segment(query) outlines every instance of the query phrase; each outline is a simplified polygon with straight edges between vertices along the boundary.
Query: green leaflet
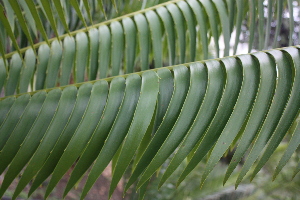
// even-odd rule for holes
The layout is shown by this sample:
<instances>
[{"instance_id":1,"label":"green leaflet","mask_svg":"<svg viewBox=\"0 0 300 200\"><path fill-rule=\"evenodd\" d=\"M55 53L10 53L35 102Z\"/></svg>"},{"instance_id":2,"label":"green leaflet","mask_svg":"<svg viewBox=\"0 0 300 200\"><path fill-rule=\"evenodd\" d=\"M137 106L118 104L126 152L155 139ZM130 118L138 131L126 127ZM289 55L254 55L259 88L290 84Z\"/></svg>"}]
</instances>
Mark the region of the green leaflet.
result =
<instances>
[{"instance_id":1,"label":"green leaflet","mask_svg":"<svg viewBox=\"0 0 300 200\"><path fill-rule=\"evenodd\" d=\"M87 0L83 0L83 3L87 14L91 25L92 24L93 24L92 14L91 13L91 9L89 3L89 1ZM81 12L80 13L81 15Z\"/></svg>"},{"instance_id":2,"label":"green leaflet","mask_svg":"<svg viewBox=\"0 0 300 200\"><path fill-rule=\"evenodd\" d=\"M94 80L97 78L98 62L99 43L99 31L96 29L90 29L89 32L88 36L89 38L89 48L90 46L89 53L90 51L89 60L89 66L87 70L88 70L88 80Z\"/></svg>"},{"instance_id":3,"label":"green leaflet","mask_svg":"<svg viewBox=\"0 0 300 200\"><path fill-rule=\"evenodd\" d=\"M154 64L155 68L159 68L163 66L162 53L162 42L161 40L162 36L162 32L159 19L157 15L154 11L150 10L145 13L149 26L150 32L151 32L152 48L153 53L154 57Z\"/></svg>"},{"instance_id":4,"label":"green leaflet","mask_svg":"<svg viewBox=\"0 0 300 200\"><path fill-rule=\"evenodd\" d=\"M11 162L18 151L25 138L29 132L39 114L40 111L46 97L46 93L44 92L38 92L38 93L32 96L29 102L24 111L24 113L15 128L12 132L9 138L7 139L3 148L0 155L1 161L0 172L2 173L5 169L10 163Z\"/></svg>"},{"instance_id":5,"label":"green leaflet","mask_svg":"<svg viewBox=\"0 0 300 200\"><path fill-rule=\"evenodd\" d=\"M297 148L300 142L299 139L300 134L299 133L299 126L297 122L297 127L294 131L291 139L290 140L289 144L284 154L278 164L276 168L273 176L273 180L275 179L278 174L285 165ZM290 57L290 62L292 62L294 66L294 72L296 75L296 77L294 77L294 83L292 91L291 90L291 95L293 95L293 98L297 99L298 93L299 92L293 92L293 90L296 91L297 91L298 84L297 83L299 79L300 78L296 78L300 75L299 72L300 64L298 60L299 56L299 50L294 48L290 48L285 50L286 52ZM273 141L275 138L275 136L272 137L274 138Z\"/></svg>"},{"instance_id":6,"label":"green leaflet","mask_svg":"<svg viewBox=\"0 0 300 200\"><path fill-rule=\"evenodd\" d=\"M299 76L299 46L246 55L199 62L135 73L137 71L160 67L195 58L210 58L224 50L224 56L237 49L242 26L249 26L249 52L254 48L268 48L272 21L278 20L274 42L276 46L283 13L289 11L290 18L288 30L294 30L292 0L268 1L267 8L264 1L208 0L177 0L102 23L87 27L85 21L92 24L99 9L111 16L110 10L134 7L133 2L112 1L116 8L100 0L60 1L28 0L20 2L9 0L0 5L1 46L0 71L1 95L7 96L0 99L0 172L4 172L5 178L0 190L0 196L24 168L24 172L15 191L14 200L27 184L33 181L29 195L53 173L45 197L49 194L67 170L76 164L65 190L64 196L79 182L87 170L92 167L81 198L85 196L106 166L112 161L113 179L110 190L111 194L127 168L133 171L126 186L125 191L137 180L141 199L145 193L151 176L174 153L168 166L162 175L160 187L186 158L189 162L178 183L207 155L208 162L203 174L202 184L226 149L237 147L225 177L226 181L247 150L251 150L237 182L238 184L256 160L261 155L252 177L262 168L287 133L293 133L292 138L282 159L277 166L274 178L299 146ZM18 45L23 46L41 41L40 35L47 41L20 50ZM233 49L228 45L234 29L237 33ZM290 31L288 44L292 44L294 34ZM54 31L57 36L65 31L69 33L52 39ZM82 26L83 22L86 27L81 30L69 31ZM83 83L77 83L99 78L105 79ZM145 1L142 6L153 4ZM29 38L38 36L32 42ZM34 92L19 95L30 90ZM294 172L300 169L300 163Z\"/></svg>"},{"instance_id":7,"label":"green leaflet","mask_svg":"<svg viewBox=\"0 0 300 200\"><path fill-rule=\"evenodd\" d=\"M185 168L180 177L177 184L178 184L189 174L191 170L195 168L196 166L203 158L213 146L219 137L225 126L231 114L236 102L238 96L240 91L242 80L242 71L241 66L234 62L234 58L223 58L221 64L222 68L218 68L223 72L226 77L226 81L223 89L223 93L218 107L216 113L204 135L198 147L194 153L191 160Z\"/></svg>"},{"instance_id":8,"label":"green leaflet","mask_svg":"<svg viewBox=\"0 0 300 200\"><path fill-rule=\"evenodd\" d=\"M6 107L10 110L9 111L7 114L7 115L0 128L1 133L0 138L0 148L2 151L2 149L10 135L16 126L16 125L18 122L20 117L23 113L30 99L30 95L26 94L25 94L15 100L11 108ZM11 104L5 104L2 106L8 106L10 107Z\"/></svg>"},{"instance_id":9,"label":"green leaflet","mask_svg":"<svg viewBox=\"0 0 300 200\"><path fill-rule=\"evenodd\" d=\"M109 198L115 189L118 183L125 171L133 157L145 134L153 116L156 104L158 91L159 91L159 82L157 74L153 71L149 71L142 74L142 79L141 92L135 112L134 116L127 134L118 159L116 166L114 170L111 185L110 187Z\"/></svg>"},{"instance_id":10,"label":"green leaflet","mask_svg":"<svg viewBox=\"0 0 300 200\"><path fill-rule=\"evenodd\" d=\"M283 156L281 158L277 166L276 167L275 171L273 175L273 180L275 180L277 176L285 165L286 165L288 161L292 156L292 154L294 154L296 150L299 145L300 141L300 139L299 135L300 131L299 127L300 127L298 122L295 124L298 125L291 130L292 134L292 136L289 142L288 147L285 152ZM299 171L299 162L298 165L294 172L292 179L293 178L294 178Z\"/></svg>"},{"instance_id":11,"label":"green leaflet","mask_svg":"<svg viewBox=\"0 0 300 200\"><path fill-rule=\"evenodd\" d=\"M0 189L0 196L2 196L11 183L30 159L32 155L35 151L39 144L41 139L46 131L50 122L56 111L59 100L61 96L61 89L55 89L48 93L42 108L34 124L31 128L29 132L23 142L18 152L14 157L10 165L6 174L3 182Z\"/></svg>"},{"instance_id":12,"label":"green leaflet","mask_svg":"<svg viewBox=\"0 0 300 200\"><path fill-rule=\"evenodd\" d=\"M98 59L99 65L98 69L99 73L99 78L106 78L108 73L108 68L110 61L110 53L111 37L109 28L105 25L99 27L99 61Z\"/></svg>"},{"instance_id":13,"label":"green leaflet","mask_svg":"<svg viewBox=\"0 0 300 200\"><path fill-rule=\"evenodd\" d=\"M127 77L126 81L125 96L122 103L117 116L108 136L90 172L86 183L82 192L81 199L83 199L92 186L104 169L109 163L118 149L126 135L130 126L131 120L135 110L140 94L141 80L140 76L136 75L137 74L132 74Z\"/></svg>"},{"instance_id":14,"label":"green leaflet","mask_svg":"<svg viewBox=\"0 0 300 200\"><path fill-rule=\"evenodd\" d=\"M157 70L157 73L160 79L159 80L160 84L159 85L160 89L159 90L157 106L157 110L154 124L153 133L155 133L163 121L163 119L167 111L168 107L169 104L172 97L173 92L174 88L174 82L173 77L170 71L170 70L164 68Z\"/></svg>"},{"instance_id":15,"label":"green leaflet","mask_svg":"<svg viewBox=\"0 0 300 200\"><path fill-rule=\"evenodd\" d=\"M107 103L100 120L91 138L82 155L78 161L72 173L64 192L64 197L68 193L80 178L90 166L97 157L106 139L113 124L114 120L117 115L120 106L123 99L125 87L125 79L120 77L113 79L110 85L110 89L108 98Z\"/></svg>"},{"instance_id":16,"label":"green leaflet","mask_svg":"<svg viewBox=\"0 0 300 200\"><path fill-rule=\"evenodd\" d=\"M139 176L144 170L147 165L149 164L164 141L167 137L178 117L181 108L183 104L188 90L189 84L189 76L188 69L184 66L178 66L174 68L174 88L172 97L165 115L159 127L155 133L154 136L148 146L135 168L125 188L126 191ZM168 82L164 83L168 85ZM167 86L167 85L163 87L165 88Z\"/></svg>"},{"instance_id":17,"label":"green leaflet","mask_svg":"<svg viewBox=\"0 0 300 200\"><path fill-rule=\"evenodd\" d=\"M35 86L36 90L43 89L45 84L46 77L47 65L49 60L50 54L50 47L46 44L42 45L41 45L38 51L37 65L36 80L36 84Z\"/></svg>"},{"instance_id":18,"label":"green leaflet","mask_svg":"<svg viewBox=\"0 0 300 200\"><path fill-rule=\"evenodd\" d=\"M119 75L120 73L121 63L123 54L124 42L124 36L123 29L120 22L116 21L115 21L111 23L111 32L112 36L111 57L111 64L112 70L111 75L114 76Z\"/></svg>"},{"instance_id":19,"label":"green leaflet","mask_svg":"<svg viewBox=\"0 0 300 200\"><path fill-rule=\"evenodd\" d=\"M35 63L36 61L31 57L34 57L35 54L32 49L28 49L26 52L24 62L24 68L23 66L20 75L19 92L22 93L27 92L29 85L32 79L35 68Z\"/></svg>"},{"instance_id":20,"label":"green leaflet","mask_svg":"<svg viewBox=\"0 0 300 200\"><path fill-rule=\"evenodd\" d=\"M161 19L163 23L168 42L168 46L169 60L170 65L176 64L175 63L175 53L176 55L175 48L175 32L173 24L171 15L165 7L159 7L158 9L157 7L157 12Z\"/></svg>"},{"instance_id":21,"label":"green leaflet","mask_svg":"<svg viewBox=\"0 0 300 200\"><path fill-rule=\"evenodd\" d=\"M64 10L60 0L54 0L53 3L57 11L58 17L59 15L60 20L62 23L62 24L67 32L69 32L69 28L66 20L66 15L65 10Z\"/></svg>"},{"instance_id":22,"label":"green leaflet","mask_svg":"<svg viewBox=\"0 0 300 200\"><path fill-rule=\"evenodd\" d=\"M299 85L296 81L300 79L294 76L294 74L298 75L300 73L297 73L299 69L295 68L290 56L288 53L289 50L291 51L295 50L294 55L298 56L298 52L296 49L287 49L285 54L281 52L285 58L280 59L279 55L276 60L277 64L283 66L287 67L285 66L291 66L290 70L284 79L293 80L285 86L286 90L291 93L288 93L289 97L285 99L286 105L284 105L284 110L282 114L270 141L262 156L253 172L252 180L254 177L262 167L266 163L277 147L282 140L288 130L292 124L293 121L297 118L300 104L300 94L296 91L299 91L298 86ZM300 67L297 64L296 67ZM279 78L281 78L280 76L279 74Z\"/></svg>"},{"instance_id":23,"label":"green leaflet","mask_svg":"<svg viewBox=\"0 0 300 200\"><path fill-rule=\"evenodd\" d=\"M81 32L81 33L76 34L76 55L74 67L75 68L74 73L74 81L78 83L83 82L85 81L86 71L86 69L88 65L89 49L89 43L87 35L85 33Z\"/></svg>"},{"instance_id":24,"label":"green leaflet","mask_svg":"<svg viewBox=\"0 0 300 200\"><path fill-rule=\"evenodd\" d=\"M196 48L196 43L197 45L196 38L195 21L193 15L192 16L192 11L188 4L184 1L181 1L177 2L177 5L183 14L186 22L189 33L190 51L190 60L191 62L195 60Z\"/></svg>"},{"instance_id":25,"label":"green leaflet","mask_svg":"<svg viewBox=\"0 0 300 200\"><path fill-rule=\"evenodd\" d=\"M60 64L62 57L62 48L61 43L57 40L56 40L52 42L51 47L49 58L49 61L47 67L45 83L45 87L47 88L51 88L56 86L58 73L59 71Z\"/></svg>"},{"instance_id":26,"label":"green leaflet","mask_svg":"<svg viewBox=\"0 0 300 200\"><path fill-rule=\"evenodd\" d=\"M61 98L55 115L44 136L40 142L38 149L35 152L28 164L25 171L24 171L16 189L12 198L16 198L22 190L30 181L43 165L49 155L60 135L66 125L69 118L72 112L75 102L76 98L77 90L74 86L71 86L66 88L62 91ZM23 118L26 120L32 119L36 119L33 117L24 116ZM37 106L34 103L34 110ZM20 127L24 127L24 125L20 125ZM29 108L30 111L33 108ZM33 101L31 100L30 104ZM28 126L30 127L30 125L25 125ZM45 97L45 93L43 96ZM30 113L32 112L27 112Z\"/></svg>"},{"instance_id":27,"label":"green leaflet","mask_svg":"<svg viewBox=\"0 0 300 200\"><path fill-rule=\"evenodd\" d=\"M34 20L36 27L41 33L43 38L47 43L48 45L49 43L48 38L42 22L37 10L35 4L33 0L25 0L28 7Z\"/></svg>"},{"instance_id":28,"label":"green leaflet","mask_svg":"<svg viewBox=\"0 0 300 200\"><path fill-rule=\"evenodd\" d=\"M145 16L141 14L138 14L134 16L134 20L136 24L138 33L139 44L140 50L141 69L141 70L145 70L148 69L149 55L150 38L149 33L149 25L147 21Z\"/></svg>"},{"instance_id":29,"label":"green leaflet","mask_svg":"<svg viewBox=\"0 0 300 200\"><path fill-rule=\"evenodd\" d=\"M74 38L72 37L66 37L63 42L63 53L62 57L60 81L59 82L61 86L67 85L70 83L71 75L75 59L76 48L75 45L76 44Z\"/></svg>"},{"instance_id":30,"label":"green leaflet","mask_svg":"<svg viewBox=\"0 0 300 200\"><path fill-rule=\"evenodd\" d=\"M103 2L103 0L97 0L99 6L101 11L102 11L106 19L107 19L106 13L104 9Z\"/></svg>"},{"instance_id":31,"label":"green leaflet","mask_svg":"<svg viewBox=\"0 0 300 200\"><path fill-rule=\"evenodd\" d=\"M136 50L136 28L134 23L132 19L130 18L124 18L122 21L123 26L124 30L125 40L125 63L126 73L133 73L134 71L134 65Z\"/></svg>"},{"instance_id":32,"label":"green leaflet","mask_svg":"<svg viewBox=\"0 0 300 200\"><path fill-rule=\"evenodd\" d=\"M51 3L52 2L48 1L38 0L39 3L42 7L42 9L45 14L46 18L47 18L49 23L50 23L52 30L54 30L55 35L58 37L59 35L58 33L56 21L55 21L52 8Z\"/></svg>"},{"instance_id":33,"label":"green leaflet","mask_svg":"<svg viewBox=\"0 0 300 200\"><path fill-rule=\"evenodd\" d=\"M93 86L91 93L90 99L88 105L80 123L77 128L69 143L61 157L54 171L51 179L48 186L45 195L45 199L62 177L72 165L81 154L86 145L90 138L102 114L104 107L106 103L108 90L108 83L105 81L97 81ZM84 132L86 134L81 134Z\"/></svg>"},{"instance_id":34,"label":"green leaflet","mask_svg":"<svg viewBox=\"0 0 300 200\"><path fill-rule=\"evenodd\" d=\"M269 102L272 97L273 92L274 92L275 72L272 61L265 53L260 52L253 54L255 60L257 60L260 67L260 86L258 89L257 96L255 101L245 128L242 136L232 159L226 172L223 184L226 182L233 171L238 164L249 147L255 136L255 135L261 126L261 124L265 117L265 115L269 108L269 104L264 103Z\"/></svg>"},{"instance_id":35,"label":"green leaflet","mask_svg":"<svg viewBox=\"0 0 300 200\"><path fill-rule=\"evenodd\" d=\"M19 1L20 6L23 8L25 14L24 15L25 18L28 23L28 24L32 30L35 37L37 37L37 30L35 22L35 20L32 15L30 9L29 4L28 6L26 1Z\"/></svg>"},{"instance_id":36,"label":"green leaflet","mask_svg":"<svg viewBox=\"0 0 300 200\"><path fill-rule=\"evenodd\" d=\"M26 36L29 41L30 44L33 48L33 41L28 28L27 23L26 23L20 7L17 1L13 0L9 0L9 4L10 3L12 8L13 8L15 14L21 27L23 32L24 32ZM28 14L30 14L29 12Z\"/></svg>"},{"instance_id":37,"label":"green leaflet","mask_svg":"<svg viewBox=\"0 0 300 200\"><path fill-rule=\"evenodd\" d=\"M234 109L231 115L216 144L211 153L202 176L202 180L201 182L202 184L219 160L223 155L233 141L236 136L239 132L248 114L251 109L256 96L256 94L259 82L259 73L258 68L253 59L250 55L246 55L240 56L238 58L243 67L243 81L240 93L238 98Z\"/></svg>"},{"instance_id":38,"label":"green leaflet","mask_svg":"<svg viewBox=\"0 0 300 200\"><path fill-rule=\"evenodd\" d=\"M188 0L187 3L189 4L193 11L195 15L197 21L200 28L200 32L201 42L202 45L201 45L203 52L203 57L204 59L208 59L208 41L207 34L206 30L207 30L206 22L205 22L203 9L199 2L194 0Z\"/></svg>"},{"instance_id":39,"label":"green leaflet","mask_svg":"<svg viewBox=\"0 0 300 200\"><path fill-rule=\"evenodd\" d=\"M6 76L6 67L4 62L6 62L6 60L0 59L0 90L1 92L4 85Z\"/></svg>"},{"instance_id":40,"label":"green leaflet","mask_svg":"<svg viewBox=\"0 0 300 200\"><path fill-rule=\"evenodd\" d=\"M184 19L183 15L177 6L173 4L170 4L166 6L173 19L174 23L174 27L176 31L177 35L177 39L179 48L179 63L185 63L185 55L186 45L185 28Z\"/></svg>"},{"instance_id":41,"label":"green leaflet","mask_svg":"<svg viewBox=\"0 0 300 200\"><path fill-rule=\"evenodd\" d=\"M10 97L5 99L0 102L0 126L1 128L2 124L6 118L12 106L16 99L14 98L16 97Z\"/></svg>"},{"instance_id":42,"label":"green leaflet","mask_svg":"<svg viewBox=\"0 0 300 200\"><path fill-rule=\"evenodd\" d=\"M215 50L215 57L219 58L220 57L219 55L220 51L219 44L218 39L219 41L219 34L217 24L217 19L215 14L216 10L213 6L214 6L212 2L210 1L204 0L202 0L200 1L202 5L206 11L206 13L207 13L210 25L210 28L212 32L213 40L214 38Z\"/></svg>"},{"instance_id":43,"label":"green leaflet","mask_svg":"<svg viewBox=\"0 0 300 200\"><path fill-rule=\"evenodd\" d=\"M10 26L12 30L12 32L14 32L15 26L15 17L13 9L10 3L8 2L10 1L4 1L3 3L6 13L5 12L6 16L6 17Z\"/></svg>"},{"instance_id":44,"label":"green leaflet","mask_svg":"<svg viewBox=\"0 0 300 200\"><path fill-rule=\"evenodd\" d=\"M163 162L167 159L180 143L183 137L184 139L185 134L192 123L195 117L203 99L206 90L207 82L207 74L206 70L204 66L200 64L191 64L190 67L190 87L183 105L182 110L177 119L173 127L168 136L157 152L155 156L150 163L142 175L137 187L141 186L146 180L150 178L153 173L158 169Z\"/></svg>"},{"instance_id":45,"label":"green leaflet","mask_svg":"<svg viewBox=\"0 0 300 200\"><path fill-rule=\"evenodd\" d=\"M74 8L78 16L83 23L86 28L87 26L87 25L84 18L82 14L82 11L81 11L77 0L70 0L70 3ZM89 12L89 11L90 10L86 11Z\"/></svg>"},{"instance_id":46,"label":"green leaflet","mask_svg":"<svg viewBox=\"0 0 300 200\"><path fill-rule=\"evenodd\" d=\"M218 106L222 93L224 81L224 76L222 70L220 70L220 63L215 61L207 62L204 64L207 68L207 73L208 79L206 91L203 101L195 118L195 120L186 134L185 138L183 139L182 143L169 164L167 168L160 181L159 186L161 186L167 179L176 169L179 165L187 156L191 151L203 135L213 117L214 116Z\"/></svg>"},{"instance_id":47,"label":"green leaflet","mask_svg":"<svg viewBox=\"0 0 300 200\"><path fill-rule=\"evenodd\" d=\"M57 140L52 152L49 156L41 169L36 176L28 194L29 197L35 189L36 190L45 179L52 173L60 158L64 152L64 150L68 144L71 139L83 116L89 101L92 88L92 85L87 83L80 86L77 93L76 103L71 116L67 124L58 140Z\"/></svg>"},{"instance_id":48,"label":"green leaflet","mask_svg":"<svg viewBox=\"0 0 300 200\"><path fill-rule=\"evenodd\" d=\"M5 95L7 96L12 95L16 92L18 81L15 80L19 80L21 68L22 66L22 60L19 55L20 54L15 54L12 58L10 62L9 74L8 75L5 90Z\"/></svg>"},{"instance_id":49,"label":"green leaflet","mask_svg":"<svg viewBox=\"0 0 300 200\"><path fill-rule=\"evenodd\" d=\"M284 57L282 52L274 50L269 52L269 56L273 58L276 63L278 78L277 76L276 86L275 90L274 95L270 103L270 107L267 115L259 132L255 142L239 175L237 179L236 186L239 184L243 177L247 172L252 164L253 164L271 136L277 125L281 117L289 97L290 92L292 84L292 72L291 67L286 64L287 62L286 57Z\"/></svg>"},{"instance_id":50,"label":"green leaflet","mask_svg":"<svg viewBox=\"0 0 300 200\"><path fill-rule=\"evenodd\" d=\"M236 34L235 43L233 49L233 54L236 55L236 53L238 45L240 39L239 39L241 31L241 27L243 19L244 9L244 0L240 0L242 1L237 1L237 11L238 15L237 13L236 28ZM232 21L234 20L232 19L231 19ZM272 17L268 18L269 19ZM231 13L230 14L231 16Z\"/></svg>"},{"instance_id":51,"label":"green leaflet","mask_svg":"<svg viewBox=\"0 0 300 200\"><path fill-rule=\"evenodd\" d=\"M230 44L229 45L230 39L230 27L228 27L229 22L230 24L229 19L226 10L224 2L221 0L213 0L214 3L218 12L219 12L219 16L222 27L223 34L224 40L225 49L224 50L224 57L227 56L229 56L229 52Z\"/></svg>"}]
</instances>

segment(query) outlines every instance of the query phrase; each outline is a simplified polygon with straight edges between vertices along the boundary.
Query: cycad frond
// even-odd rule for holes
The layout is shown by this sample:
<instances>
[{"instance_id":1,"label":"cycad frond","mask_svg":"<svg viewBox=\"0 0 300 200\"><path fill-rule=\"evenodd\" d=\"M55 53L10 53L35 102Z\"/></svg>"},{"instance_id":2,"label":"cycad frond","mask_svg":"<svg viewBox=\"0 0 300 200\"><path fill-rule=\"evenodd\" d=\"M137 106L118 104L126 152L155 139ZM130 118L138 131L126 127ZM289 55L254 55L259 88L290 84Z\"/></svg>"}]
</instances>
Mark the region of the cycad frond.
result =
<instances>
[{"instance_id":1,"label":"cycad frond","mask_svg":"<svg viewBox=\"0 0 300 200\"><path fill-rule=\"evenodd\" d=\"M274 15L279 23L285 7L291 12L293 4L282 0L276 1L277 8L271 7L273 1L269 1L268 9L264 9L263 1L258 1L257 6L254 1L190 0L176 0L98 24L49 40L50 46L45 42L6 55L0 59L0 88L4 89L6 96L0 99L0 174L5 172L5 177L0 189L1 197L14 179L24 170L13 197L16 198L26 185L33 180L29 195L52 174L45 196L46 198L66 172L76 163L64 193L66 195L91 166L89 175L82 194L83 198L108 164L113 160L113 172L110 194L114 191L117 184L132 161L133 170L125 189L126 190L137 180L137 188L144 192L149 179L171 155L172 159L162 176L160 186L164 183L186 157L190 157L189 162L179 178L178 185L207 154L209 160L203 173L202 183L229 147L236 146L236 151L227 171L224 182L227 180L247 150L251 150L237 180L237 186L261 154L253 176L261 169L288 132L293 134L287 149L276 170L276 174L280 171L299 145L299 130L298 122L300 103L299 83L300 57L299 46L257 52L245 55L227 57L176 65L176 64L201 58L219 57L220 53L228 56L231 52L235 53L239 43L242 24L249 24L249 52L254 48L260 49L269 47L268 34L271 29L272 16L263 11L277 10ZM293 33L293 15L290 14L290 26ZM236 34L235 42L232 48L229 41ZM276 44L279 28L276 28L274 43ZM214 54L210 49L210 42L214 43ZM161 68L168 62L174 66ZM153 60L155 69L149 69ZM29 87L33 92L26 93ZM291 37L289 43L293 43Z\"/></svg>"}]
</instances>

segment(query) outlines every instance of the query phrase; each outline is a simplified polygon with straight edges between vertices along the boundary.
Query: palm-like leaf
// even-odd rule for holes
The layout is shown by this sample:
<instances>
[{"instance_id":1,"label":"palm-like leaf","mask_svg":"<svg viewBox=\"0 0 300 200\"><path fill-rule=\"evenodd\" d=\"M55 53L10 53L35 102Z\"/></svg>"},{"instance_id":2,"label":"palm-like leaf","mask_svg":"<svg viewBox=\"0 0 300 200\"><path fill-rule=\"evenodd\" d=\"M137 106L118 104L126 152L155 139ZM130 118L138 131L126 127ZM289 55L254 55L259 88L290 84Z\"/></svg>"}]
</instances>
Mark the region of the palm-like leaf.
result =
<instances>
[{"instance_id":1,"label":"palm-like leaf","mask_svg":"<svg viewBox=\"0 0 300 200\"><path fill-rule=\"evenodd\" d=\"M82 199L111 160L114 160L111 194L127 168L133 159L133 171L125 189L138 180L137 187L144 191L149 179L172 154L176 150L175 154L161 178L162 185L188 155L191 159L179 179L179 184L209 152L207 167L203 174L202 183L227 149L233 146L238 147L226 173L225 182L247 150L251 150L237 180L237 186L258 157L262 155L254 171L253 176L259 171L272 154L287 132L291 131L293 135L286 152L279 164L276 173L280 171L299 144L299 131L298 120L300 104L299 83L300 57L298 47L293 47L205 61L184 64L160 69L167 62L174 64L213 56L209 50L209 42L214 40L215 56L219 58L220 44L224 44L224 56L230 55L230 39L235 27L236 35L233 51L235 53L238 45L242 22L250 16L249 52L251 50L256 32L255 25L258 20L258 33L259 49L268 47L268 35L264 33L265 17L263 1L256 1L189 0L185 1L173 1L60 36L45 43L39 43L4 56L0 60L0 87L4 89L6 96L0 99L0 173L5 173L5 177L0 189L0 197L26 165L14 195L14 199L31 180L33 181L29 195L47 178L52 174L45 196L47 197L62 177L79 157L65 190L65 195L92 165L88 178L82 193ZM286 5L292 13L292 1L277 0L276 16L279 24L283 10L281 6ZM267 16L266 29L269 34L272 14ZM139 72L148 69L153 57L155 69ZM89 80L96 80L99 76L102 80L80 83ZM277 27L274 42L280 31ZM219 43L221 34L225 40ZM293 17L290 21L292 33ZM32 93L26 93L30 87ZM268 6L269 12L274 7ZM256 19L256 12L260 13Z\"/></svg>"}]
</instances>

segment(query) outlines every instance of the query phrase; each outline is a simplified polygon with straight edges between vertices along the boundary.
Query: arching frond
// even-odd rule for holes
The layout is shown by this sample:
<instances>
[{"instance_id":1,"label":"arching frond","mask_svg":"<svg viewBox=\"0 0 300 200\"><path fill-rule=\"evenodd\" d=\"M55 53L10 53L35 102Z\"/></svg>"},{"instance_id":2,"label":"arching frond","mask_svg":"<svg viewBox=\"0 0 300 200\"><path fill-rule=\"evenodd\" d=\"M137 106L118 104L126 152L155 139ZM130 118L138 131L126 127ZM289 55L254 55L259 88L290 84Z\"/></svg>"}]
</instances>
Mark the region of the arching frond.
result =
<instances>
[{"instance_id":1,"label":"arching frond","mask_svg":"<svg viewBox=\"0 0 300 200\"><path fill-rule=\"evenodd\" d=\"M64 196L68 193L84 174L89 174L80 198L84 198L107 165L113 160L110 196L127 169L131 165L132 171L126 186L125 191L135 182L141 193L145 192L149 179L171 157L170 162L160 178L160 186L165 183L182 162L188 157L188 163L178 180L179 185L204 157L208 159L201 181L201 185L228 148L237 147L227 170L224 181L225 183L241 159L245 156L245 162L237 179L236 186L240 183L252 166L256 164L252 177L263 167L288 132L292 135L285 153L277 166L274 177L279 173L299 145L299 119L300 97L299 89L300 51L299 46L255 52L244 55L227 56L239 53L240 38L243 26L249 26L249 52L276 46L283 12L292 12L294 4L290 1L277 0L275 8L272 0L265 6L264 1L216 0L175 0L130 14L66 34L5 55L0 58L0 88L6 94L0 100L0 174L5 174L0 190L1 197L15 178L23 173L14 192L13 199L17 198L26 185L32 181L29 196L51 175L45 195L45 199L69 169L75 165L65 189ZM81 5L76 1L69 1L77 12L80 20L91 20L93 16L80 10L89 6L85 0ZM5 17L0 18L5 22L6 31L11 32L11 38L16 40L10 26L11 16ZM44 10L45 16L54 28L57 20L49 10ZM290 13L290 32L294 32L294 14ZM61 10L63 1L52 1L55 8ZM28 29L32 26L26 19L21 28ZM298 42L292 38L293 34L289 34L289 45ZM271 28L274 17L278 24L275 30ZM276 31L273 39L268 36L271 31ZM60 13L57 17L63 20L67 16ZM32 1L26 0L28 7L33 6ZM40 9L50 3L45 1ZM15 2L13 10L19 9ZM30 12L34 18L38 13ZM299 171L300 167L296 167L295 174ZM189 62L201 59L205 61ZM160 68L167 65L174 66Z\"/></svg>"}]
</instances>

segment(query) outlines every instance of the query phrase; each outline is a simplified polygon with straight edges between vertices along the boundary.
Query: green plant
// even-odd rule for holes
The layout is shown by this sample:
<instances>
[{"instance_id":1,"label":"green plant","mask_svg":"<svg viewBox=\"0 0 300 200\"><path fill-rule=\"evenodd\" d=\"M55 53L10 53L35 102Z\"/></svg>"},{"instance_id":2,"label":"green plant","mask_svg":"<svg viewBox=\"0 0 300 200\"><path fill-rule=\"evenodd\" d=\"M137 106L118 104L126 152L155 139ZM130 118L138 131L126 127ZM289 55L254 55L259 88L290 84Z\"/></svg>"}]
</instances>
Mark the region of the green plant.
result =
<instances>
[{"instance_id":1,"label":"green plant","mask_svg":"<svg viewBox=\"0 0 300 200\"><path fill-rule=\"evenodd\" d=\"M8 1L14 10L23 38L27 38L29 47L19 48L17 36L12 30L11 22L4 12L0 12L1 30L0 86L6 95L0 99L0 173L5 172L5 177L0 189L1 197L13 180L24 170L13 197L15 199L29 182L33 181L29 195L52 174L45 196L45 199L72 165L76 164L66 187L64 195L68 193L90 167L89 175L81 197L85 196L107 165L112 161L112 180L110 190L111 194L128 167L132 168L132 173L125 187L125 191L138 180L136 187L143 194L151 177L170 156L176 151L160 181L160 187L176 169L186 157L190 161L179 177L178 184L188 175L205 156L209 155L206 167L202 175L201 185L222 156L228 149L237 147L226 174L225 183L248 149L251 150L237 179L237 186L261 154L252 177L261 169L283 139L287 132L291 132L292 137L285 153L278 165L275 174L279 172L299 145L299 131L298 120L300 103L299 82L300 58L298 46L253 53L245 55L220 58L220 45L224 45L222 56L229 56L231 50L236 54L242 27L246 23L249 28L249 53L256 42L259 50L269 48L272 17L274 16L277 24L272 47L276 47L283 13L287 9L290 15L289 23L290 27L289 44L293 45L294 22L293 7L297 5L291 0L269 1L265 10L264 0L200 0L175 0L71 32L64 20L68 19L66 12L57 11L53 16L47 1L42 1L40 11L33 0L25 0L29 10L24 10L25 17L29 11L35 23L25 20L16 1ZM92 21L92 16L87 8L95 1L82 0L80 4L73 0L70 9L74 9L78 16L78 20L85 25L84 13ZM39 16L43 16L50 21L50 26L58 36L51 39L43 32L44 26ZM45 42L34 44L28 26L38 28ZM3 43L7 41L8 36L17 52L7 53ZM57 20L64 25L66 35L60 35L54 25ZM64 1L53 1L53 8L64 8ZM230 39L235 32L234 45L230 48ZM201 59L205 60L183 64L183 63ZM299 164L294 174L300 170ZM174 66L161 68L166 65Z\"/></svg>"}]
</instances>

